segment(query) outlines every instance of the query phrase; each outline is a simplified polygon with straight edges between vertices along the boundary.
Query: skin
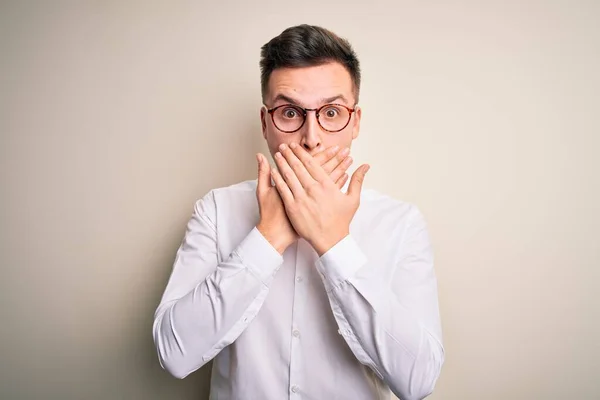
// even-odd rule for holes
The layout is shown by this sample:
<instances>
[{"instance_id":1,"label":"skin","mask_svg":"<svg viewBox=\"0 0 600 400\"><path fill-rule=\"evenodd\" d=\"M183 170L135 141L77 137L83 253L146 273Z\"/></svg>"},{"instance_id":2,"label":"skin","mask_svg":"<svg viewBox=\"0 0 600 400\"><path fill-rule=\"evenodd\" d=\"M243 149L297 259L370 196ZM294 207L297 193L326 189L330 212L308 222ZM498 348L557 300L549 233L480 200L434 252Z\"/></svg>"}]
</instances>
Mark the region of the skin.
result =
<instances>
[{"instance_id":1,"label":"skin","mask_svg":"<svg viewBox=\"0 0 600 400\"><path fill-rule=\"evenodd\" d=\"M300 237L306 239L320 256L349 234L349 225L358 207L363 180L369 166L361 165L352 176L347 193L342 193L340 189L348 179L346 172L352 161L348 155L353 140L359 136L361 110L357 106L347 127L340 132L332 133L323 130L318 123L314 112L309 112L305 124L299 131L292 133L281 132L273 124L265 106L261 110L262 133L278 168L271 168L264 155L257 153L258 173L257 198L259 203L260 219L257 228L280 254ZM283 68L272 71L264 104L270 108L290 103L306 108L317 108L328 103L337 103L353 108L355 104L354 87L350 74L341 64L333 62L324 65L302 68ZM276 186L270 185L272 178Z\"/></svg>"}]
</instances>

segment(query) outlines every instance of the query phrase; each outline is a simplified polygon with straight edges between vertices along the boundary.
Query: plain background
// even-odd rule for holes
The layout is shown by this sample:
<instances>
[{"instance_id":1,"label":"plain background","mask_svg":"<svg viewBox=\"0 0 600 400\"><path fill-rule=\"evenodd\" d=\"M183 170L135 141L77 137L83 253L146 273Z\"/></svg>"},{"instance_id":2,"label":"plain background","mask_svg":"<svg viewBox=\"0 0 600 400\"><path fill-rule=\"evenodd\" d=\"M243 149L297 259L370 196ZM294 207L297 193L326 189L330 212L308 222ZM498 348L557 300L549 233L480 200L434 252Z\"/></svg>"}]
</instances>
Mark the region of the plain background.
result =
<instances>
[{"instance_id":1,"label":"plain background","mask_svg":"<svg viewBox=\"0 0 600 400\"><path fill-rule=\"evenodd\" d=\"M255 178L255 152L265 151L259 125L259 47L286 27L302 23L320 24L351 40L361 60L364 77L362 91L363 125L353 152L359 161L372 164L366 185L418 205L427 218L434 244L447 360L432 400L600 399L599 203L600 94L600 4L595 1L362 1L238 2L28 1L3 2L0 11L0 227L0 399L206 399L208 369L179 382L160 369L151 338L152 320L195 200L213 188Z\"/></svg>"}]
</instances>

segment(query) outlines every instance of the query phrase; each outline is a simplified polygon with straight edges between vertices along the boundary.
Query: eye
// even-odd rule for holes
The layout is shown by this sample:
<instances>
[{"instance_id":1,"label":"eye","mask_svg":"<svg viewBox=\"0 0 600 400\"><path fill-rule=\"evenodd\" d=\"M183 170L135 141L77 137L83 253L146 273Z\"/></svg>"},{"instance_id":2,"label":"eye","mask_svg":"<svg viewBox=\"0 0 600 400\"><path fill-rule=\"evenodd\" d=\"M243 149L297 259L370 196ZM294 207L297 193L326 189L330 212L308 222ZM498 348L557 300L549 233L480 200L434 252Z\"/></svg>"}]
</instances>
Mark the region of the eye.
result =
<instances>
[{"instance_id":1,"label":"eye","mask_svg":"<svg viewBox=\"0 0 600 400\"><path fill-rule=\"evenodd\" d=\"M322 112L322 113L325 117L329 119L333 119L339 116L340 115L340 111L338 107L332 106L327 106Z\"/></svg>"},{"instance_id":2,"label":"eye","mask_svg":"<svg viewBox=\"0 0 600 400\"><path fill-rule=\"evenodd\" d=\"M298 118L302 115L301 114L298 109L291 107L287 107L282 110L282 114L284 118L289 119L293 119Z\"/></svg>"}]
</instances>

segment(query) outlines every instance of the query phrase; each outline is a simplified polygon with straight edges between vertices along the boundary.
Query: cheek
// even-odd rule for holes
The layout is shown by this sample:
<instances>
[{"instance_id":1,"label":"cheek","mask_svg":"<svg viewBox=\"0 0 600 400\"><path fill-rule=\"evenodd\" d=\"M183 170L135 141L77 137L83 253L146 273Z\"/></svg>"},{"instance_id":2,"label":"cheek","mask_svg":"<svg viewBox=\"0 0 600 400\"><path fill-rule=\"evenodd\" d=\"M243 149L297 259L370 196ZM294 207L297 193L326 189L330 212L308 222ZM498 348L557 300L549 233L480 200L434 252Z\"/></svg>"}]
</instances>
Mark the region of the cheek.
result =
<instances>
[{"instance_id":1,"label":"cheek","mask_svg":"<svg viewBox=\"0 0 600 400\"><path fill-rule=\"evenodd\" d=\"M269 150L273 156L278 150L280 144L284 143L288 144L294 142L299 143L301 139L300 135L296 133L292 134L286 134L279 131L270 127L267 127L266 134L266 139Z\"/></svg>"}]
</instances>

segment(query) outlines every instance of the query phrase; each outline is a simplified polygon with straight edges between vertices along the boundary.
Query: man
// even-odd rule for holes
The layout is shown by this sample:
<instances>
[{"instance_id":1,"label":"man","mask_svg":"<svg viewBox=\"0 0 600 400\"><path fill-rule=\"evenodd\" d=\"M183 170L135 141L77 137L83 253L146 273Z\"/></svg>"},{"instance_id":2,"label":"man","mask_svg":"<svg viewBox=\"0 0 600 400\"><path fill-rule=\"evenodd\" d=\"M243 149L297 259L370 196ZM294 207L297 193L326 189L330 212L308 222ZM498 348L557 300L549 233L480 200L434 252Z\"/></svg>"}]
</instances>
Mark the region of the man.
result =
<instances>
[{"instance_id":1,"label":"man","mask_svg":"<svg viewBox=\"0 0 600 400\"><path fill-rule=\"evenodd\" d=\"M359 132L361 109L357 106L360 86L359 62L349 43L324 28L303 25L289 28L262 47L261 60L263 107L261 111L262 132L277 167L272 169L263 154L257 155L259 179L212 191L197 202L184 239L176 257L173 272L155 316L153 331L161 365L176 377L183 378L214 358L211 383L211 399L389 399L390 390L401 399L421 399L432 392L444 361L435 278L430 244L423 217L415 207L361 187L369 165L360 166L349 181L346 171L352 161L347 152Z\"/></svg>"}]
</instances>

